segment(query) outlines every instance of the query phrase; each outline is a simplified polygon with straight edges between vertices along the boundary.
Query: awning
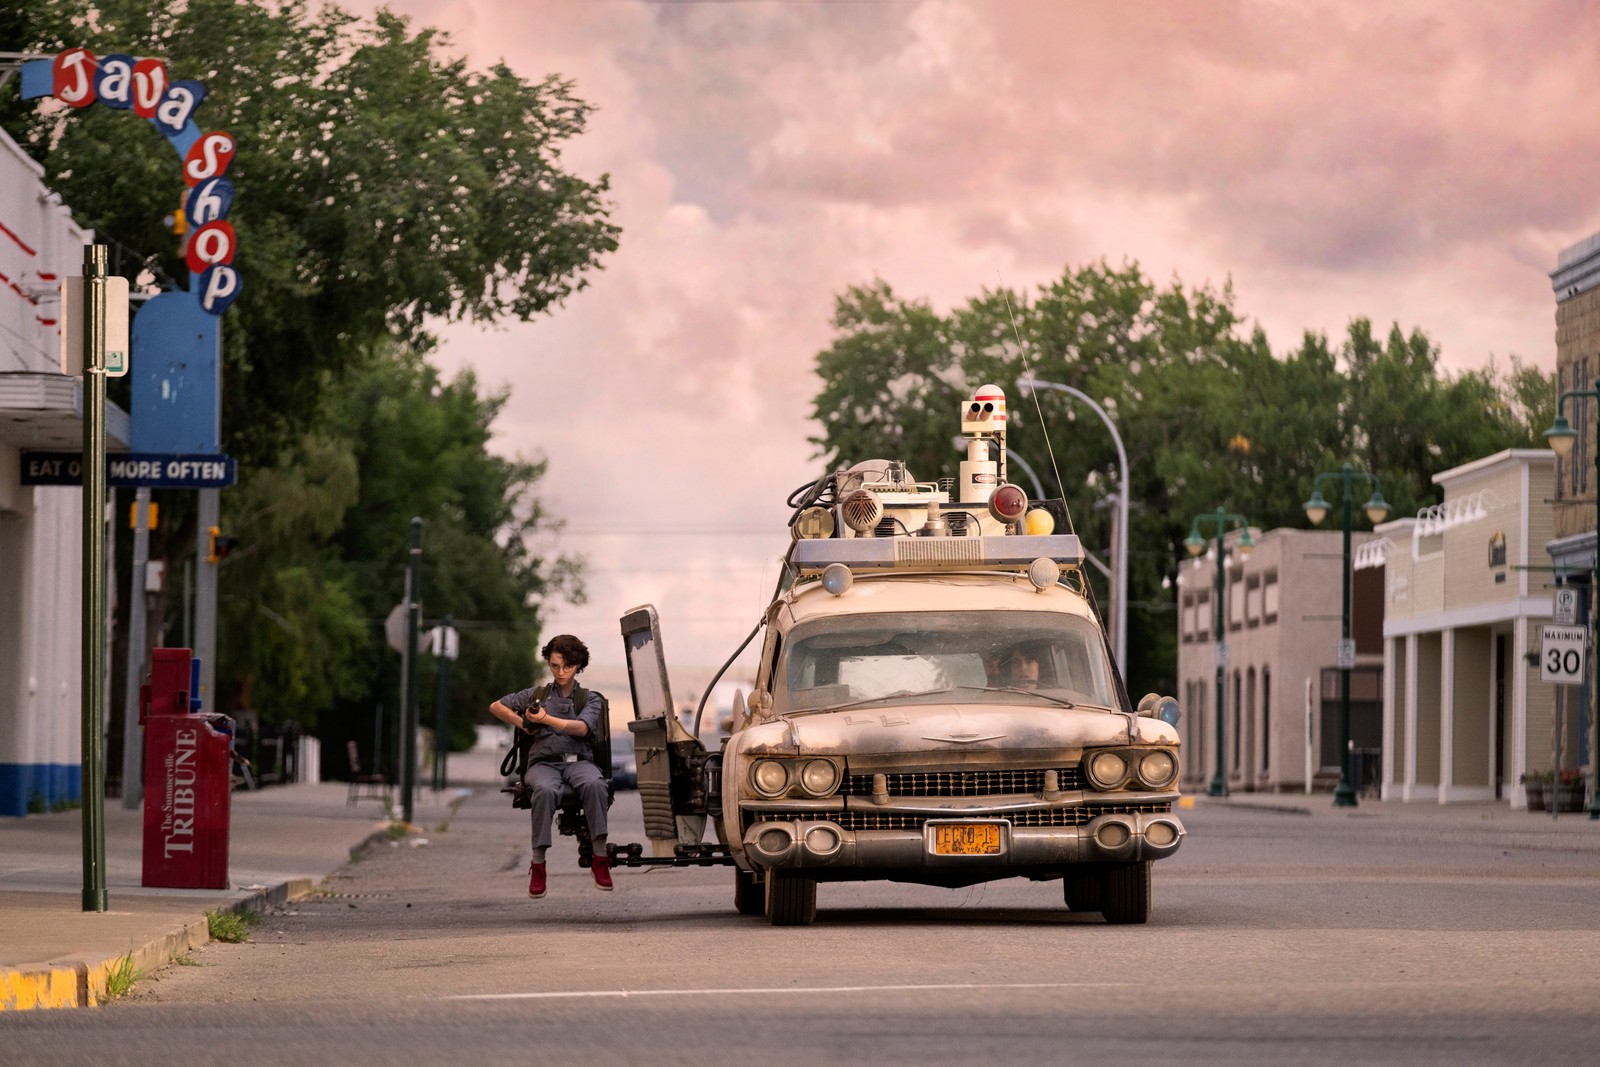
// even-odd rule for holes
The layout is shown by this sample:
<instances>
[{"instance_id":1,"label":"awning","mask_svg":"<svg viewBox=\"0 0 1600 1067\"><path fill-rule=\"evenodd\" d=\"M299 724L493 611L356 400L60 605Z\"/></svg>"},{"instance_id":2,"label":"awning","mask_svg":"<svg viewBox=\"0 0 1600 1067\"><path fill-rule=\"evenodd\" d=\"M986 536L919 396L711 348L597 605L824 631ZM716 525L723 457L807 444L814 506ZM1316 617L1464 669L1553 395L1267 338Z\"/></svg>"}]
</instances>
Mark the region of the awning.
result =
<instances>
[{"instance_id":1,"label":"awning","mask_svg":"<svg viewBox=\"0 0 1600 1067\"><path fill-rule=\"evenodd\" d=\"M77 451L82 449L84 400L81 379L57 373L21 372L0 372L0 442L25 450ZM112 451L129 449L130 420L127 412L108 400L105 413L107 449Z\"/></svg>"}]
</instances>

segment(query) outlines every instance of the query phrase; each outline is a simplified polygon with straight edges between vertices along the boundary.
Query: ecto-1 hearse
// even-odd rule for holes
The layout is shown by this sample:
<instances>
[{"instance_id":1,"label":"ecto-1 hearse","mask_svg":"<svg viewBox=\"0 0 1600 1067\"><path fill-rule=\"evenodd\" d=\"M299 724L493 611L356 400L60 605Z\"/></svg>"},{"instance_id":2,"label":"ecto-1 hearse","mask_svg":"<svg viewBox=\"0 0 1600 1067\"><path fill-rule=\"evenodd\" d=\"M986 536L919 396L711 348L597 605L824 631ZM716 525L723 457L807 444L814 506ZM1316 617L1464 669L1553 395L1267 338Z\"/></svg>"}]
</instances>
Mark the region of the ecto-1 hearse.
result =
<instances>
[{"instance_id":1,"label":"ecto-1 hearse","mask_svg":"<svg viewBox=\"0 0 1600 1067\"><path fill-rule=\"evenodd\" d=\"M639 791L653 856L638 846L610 846L616 863L732 863L736 910L781 925L807 925L815 916L819 884L852 880L885 880L957 887L1012 877L1062 881L1066 908L1102 914L1111 923L1143 923L1150 913L1152 862L1174 854L1186 832L1177 814L1180 748L1173 700L1152 695L1131 705L1086 584L1081 543L1003 476L1005 399L988 385L961 405L968 455L955 482L920 483L898 462L870 461L828 475L792 496L791 542L775 595L748 642L761 635L758 669L749 699L736 699L730 736L711 752L673 715L656 613L645 605L621 620L634 701Z\"/></svg>"}]
</instances>

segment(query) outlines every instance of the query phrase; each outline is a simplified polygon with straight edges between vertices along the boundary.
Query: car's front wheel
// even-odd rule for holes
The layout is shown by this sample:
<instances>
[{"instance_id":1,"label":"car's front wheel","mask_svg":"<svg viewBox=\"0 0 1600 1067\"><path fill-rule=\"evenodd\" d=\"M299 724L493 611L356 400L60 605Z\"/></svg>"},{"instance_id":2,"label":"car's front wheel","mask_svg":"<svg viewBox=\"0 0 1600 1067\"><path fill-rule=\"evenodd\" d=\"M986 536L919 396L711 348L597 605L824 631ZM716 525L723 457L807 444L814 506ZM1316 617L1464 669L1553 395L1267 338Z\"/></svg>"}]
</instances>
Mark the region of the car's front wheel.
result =
<instances>
[{"instance_id":1,"label":"car's front wheel","mask_svg":"<svg viewBox=\"0 0 1600 1067\"><path fill-rule=\"evenodd\" d=\"M1109 867L1104 873L1101 888L1101 911L1107 922L1114 924L1142 924L1148 921L1151 904L1151 860L1127 864L1120 864Z\"/></svg>"},{"instance_id":2,"label":"car's front wheel","mask_svg":"<svg viewBox=\"0 0 1600 1067\"><path fill-rule=\"evenodd\" d=\"M1101 909L1103 875L1099 869L1091 866L1080 870L1069 870L1063 878L1063 891L1064 901L1068 909L1075 912L1095 912Z\"/></svg>"},{"instance_id":3,"label":"car's front wheel","mask_svg":"<svg viewBox=\"0 0 1600 1067\"><path fill-rule=\"evenodd\" d=\"M776 926L808 925L814 920L816 911L816 892L817 884L814 878L774 870L767 873L766 878L765 911L770 924Z\"/></svg>"},{"instance_id":4,"label":"car's front wheel","mask_svg":"<svg viewBox=\"0 0 1600 1067\"><path fill-rule=\"evenodd\" d=\"M734 874L735 881L734 890L734 905L739 915L754 916L763 914L765 907L765 888L759 876L736 868Z\"/></svg>"}]
</instances>

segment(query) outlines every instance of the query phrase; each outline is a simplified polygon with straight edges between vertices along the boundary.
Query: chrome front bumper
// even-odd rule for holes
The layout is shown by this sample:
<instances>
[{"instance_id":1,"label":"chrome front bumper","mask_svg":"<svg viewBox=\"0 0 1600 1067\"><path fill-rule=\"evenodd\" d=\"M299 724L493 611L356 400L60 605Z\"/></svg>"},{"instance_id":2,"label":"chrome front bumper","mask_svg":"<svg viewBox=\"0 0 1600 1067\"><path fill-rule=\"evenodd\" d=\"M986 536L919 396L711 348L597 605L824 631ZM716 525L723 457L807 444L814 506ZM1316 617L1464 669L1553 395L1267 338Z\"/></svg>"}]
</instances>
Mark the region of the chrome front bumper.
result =
<instances>
[{"instance_id":1,"label":"chrome front bumper","mask_svg":"<svg viewBox=\"0 0 1600 1067\"><path fill-rule=\"evenodd\" d=\"M1056 827L1013 826L1007 821L979 816L933 819L919 829L850 831L827 819L780 819L754 822L744 834L744 855L757 867L789 869L822 868L902 869L967 867L986 868L1036 868L1087 862L1132 862L1165 858L1176 852L1186 831L1175 814L1112 812L1095 817L1082 826ZM983 855L945 855L934 852L934 826L951 822L998 822L1001 827L999 851Z\"/></svg>"}]
</instances>

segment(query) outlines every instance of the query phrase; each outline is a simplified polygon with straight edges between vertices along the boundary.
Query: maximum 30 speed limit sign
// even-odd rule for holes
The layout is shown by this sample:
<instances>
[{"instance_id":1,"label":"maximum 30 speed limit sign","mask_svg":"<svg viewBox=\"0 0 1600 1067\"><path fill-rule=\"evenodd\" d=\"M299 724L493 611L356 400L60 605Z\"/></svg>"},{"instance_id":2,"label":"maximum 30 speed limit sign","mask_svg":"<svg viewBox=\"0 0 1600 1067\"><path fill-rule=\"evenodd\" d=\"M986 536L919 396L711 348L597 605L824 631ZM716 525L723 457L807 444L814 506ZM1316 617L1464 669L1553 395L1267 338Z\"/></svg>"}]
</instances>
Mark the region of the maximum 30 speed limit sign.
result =
<instances>
[{"instance_id":1,"label":"maximum 30 speed limit sign","mask_svg":"<svg viewBox=\"0 0 1600 1067\"><path fill-rule=\"evenodd\" d=\"M1540 656L1542 681L1560 684L1581 684L1585 678L1588 635L1585 627L1544 626L1542 633L1542 646Z\"/></svg>"}]
</instances>

